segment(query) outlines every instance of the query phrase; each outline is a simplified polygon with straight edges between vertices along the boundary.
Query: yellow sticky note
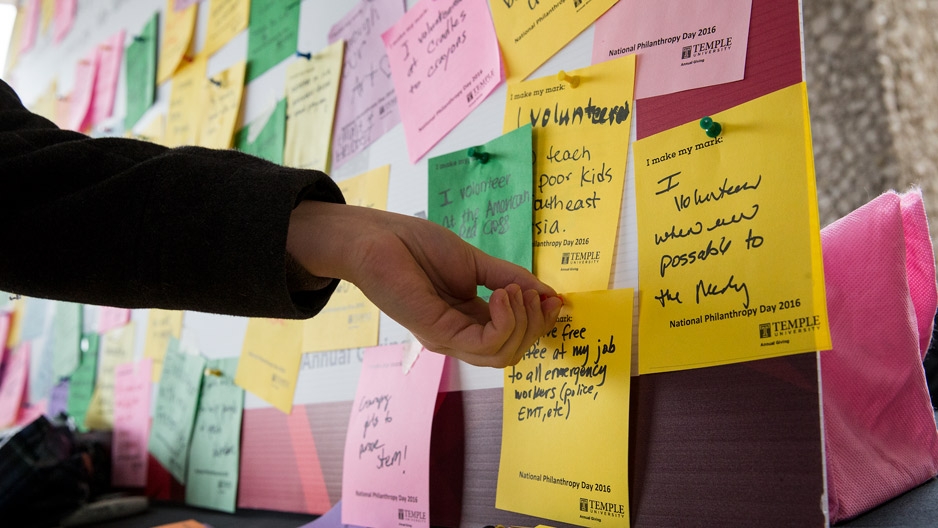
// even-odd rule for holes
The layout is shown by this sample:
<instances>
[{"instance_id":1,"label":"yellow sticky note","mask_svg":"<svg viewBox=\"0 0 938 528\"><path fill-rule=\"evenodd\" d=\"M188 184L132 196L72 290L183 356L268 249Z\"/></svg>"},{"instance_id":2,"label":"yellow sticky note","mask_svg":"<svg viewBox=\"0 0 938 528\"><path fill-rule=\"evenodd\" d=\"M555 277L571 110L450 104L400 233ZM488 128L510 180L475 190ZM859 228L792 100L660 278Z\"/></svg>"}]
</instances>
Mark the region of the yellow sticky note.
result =
<instances>
[{"instance_id":1,"label":"yellow sticky note","mask_svg":"<svg viewBox=\"0 0 938 528\"><path fill-rule=\"evenodd\" d=\"M7 339L6 347L10 349L15 348L20 342L25 304L24 298L17 295L11 303L12 308L10 312L11 318L9 332Z\"/></svg>"},{"instance_id":2,"label":"yellow sticky note","mask_svg":"<svg viewBox=\"0 0 938 528\"><path fill-rule=\"evenodd\" d=\"M609 286L625 175L629 140L635 65L635 56L627 56L566 73L579 82L575 87L553 75L508 86L504 128L506 132L529 123L533 126L534 161L534 230L533 271L539 278L559 291L588 291L605 289Z\"/></svg>"},{"instance_id":3,"label":"yellow sticky note","mask_svg":"<svg viewBox=\"0 0 938 528\"><path fill-rule=\"evenodd\" d=\"M181 11L176 11L174 7L175 0L167 0L166 7L163 12L164 24L163 30L160 36L161 42L157 68L157 82L161 83L171 78L189 51L194 33L198 4L194 3Z\"/></svg>"},{"instance_id":4,"label":"yellow sticky note","mask_svg":"<svg viewBox=\"0 0 938 528\"><path fill-rule=\"evenodd\" d=\"M505 66L506 76L509 83L517 82L525 78L590 25L618 0L590 0L583 2L572 0L488 0Z\"/></svg>"},{"instance_id":5,"label":"yellow sticky note","mask_svg":"<svg viewBox=\"0 0 938 528\"><path fill-rule=\"evenodd\" d=\"M199 55L179 69L172 79L170 98L166 125L165 144L171 147L199 144L200 125L204 109L204 103L207 61L205 55Z\"/></svg>"},{"instance_id":6,"label":"yellow sticky note","mask_svg":"<svg viewBox=\"0 0 938 528\"><path fill-rule=\"evenodd\" d=\"M584 526L629 526L628 461L628 437L633 289L563 294L564 304L555 327L533 345L519 364L504 370L503 430L496 499L497 508Z\"/></svg>"},{"instance_id":7,"label":"yellow sticky note","mask_svg":"<svg viewBox=\"0 0 938 528\"><path fill-rule=\"evenodd\" d=\"M831 348L826 301L806 89L803 83L780 90L710 117L722 126L722 134L711 140L695 121L638 141L634 146L638 232L640 304L639 343L639 370L640 374L724 364Z\"/></svg>"},{"instance_id":8,"label":"yellow sticky note","mask_svg":"<svg viewBox=\"0 0 938 528\"><path fill-rule=\"evenodd\" d=\"M286 413L291 413L296 383L302 354L301 349L303 334L303 321L253 318L249 320L235 379L235 383L246 390L251 392Z\"/></svg>"},{"instance_id":9,"label":"yellow sticky note","mask_svg":"<svg viewBox=\"0 0 938 528\"><path fill-rule=\"evenodd\" d=\"M231 148L233 137L238 120L242 97L246 70L246 61L240 61L231 67L205 81L204 90L206 95L203 121L200 127L199 139L200 145L207 148L224 149Z\"/></svg>"},{"instance_id":10,"label":"yellow sticky note","mask_svg":"<svg viewBox=\"0 0 938 528\"><path fill-rule=\"evenodd\" d=\"M144 357L152 359L152 379L154 383L158 382L161 376L163 363L170 337L180 339L184 311L152 309L149 311L144 350Z\"/></svg>"},{"instance_id":11,"label":"yellow sticky note","mask_svg":"<svg viewBox=\"0 0 938 528\"><path fill-rule=\"evenodd\" d=\"M131 132L132 137L153 143L165 145L165 116L161 114L153 117L147 125L140 130L139 134L132 134Z\"/></svg>"},{"instance_id":12,"label":"yellow sticky note","mask_svg":"<svg viewBox=\"0 0 938 528\"><path fill-rule=\"evenodd\" d=\"M32 112L48 119L53 122L56 122L58 105L57 82L53 79L45 91L44 91L30 108Z\"/></svg>"},{"instance_id":13,"label":"yellow sticky note","mask_svg":"<svg viewBox=\"0 0 938 528\"><path fill-rule=\"evenodd\" d=\"M303 352L314 352L352 348L359 348L377 345L380 313L377 307L352 283L343 281L322 311L315 317L304 321ZM341 190L348 204L383 210L387 208L387 201L390 166L386 165L338 183Z\"/></svg>"},{"instance_id":14,"label":"yellow sticky note","mask_svg":"<svg viewBox=\"0 0 938 528\"><path fill-rule=\"evenodd\" d=\"M250 0L211 0L209 4L208 26L205 42L202 53L210 55L219 50L235 36L246 29L248 25L250 9Z\"/></svg>"},{"instance_id":15,"label":"yellow sticky note","mask_svg":"<svg viewBox=\"0 0 938 528\"><path fill-rule=\"evenodd\" d=\"M336 41L308 59L300 58L287 66L286 79L287 121L285 134L284 165L290 167L328 171L331 158L330 149L337 98L343 63L344 41Z\"/></svg>"},{"instance_id":16,"label":"yellow sticky note","mask_svg":"<svg viewBox=\"0 0 938 528\"><path fill-rule=\"evenodd\" d=\"M95 380L95 388L85 418L85 426L90 429L109 430L113 428L114 392L117 365L133 361L135 337L135 325L132 321L126 325L110 331L102 335L98 358L98 368Z\"/></svg>"}]
</instances>

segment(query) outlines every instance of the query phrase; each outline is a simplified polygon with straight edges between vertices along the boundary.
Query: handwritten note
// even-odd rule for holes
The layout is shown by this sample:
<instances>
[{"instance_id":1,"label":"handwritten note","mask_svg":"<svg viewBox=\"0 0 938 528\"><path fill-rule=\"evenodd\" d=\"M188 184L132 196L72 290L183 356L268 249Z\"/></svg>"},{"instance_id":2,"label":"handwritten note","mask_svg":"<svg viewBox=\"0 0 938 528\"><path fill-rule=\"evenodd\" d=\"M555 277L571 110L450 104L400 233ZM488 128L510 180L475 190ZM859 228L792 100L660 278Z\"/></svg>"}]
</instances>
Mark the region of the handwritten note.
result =
<instances>
[{"instance_id":1,"label":"handwritten note","mask_svg":"<svg viewBox=\"0 0 938 528\"><path fill-rule=\"evenodd\" d=\"M180 339L184 311L152 309L149 312L145 340L144 356L153 359L152 374L152 380L155 384L160 380L163 360L171 338Z\"/></svg>"},{"instance_id":2,"label":"handwritten note","mask_svg":"<svg viewBox=\"0 0 938 528\"><path fill-rule=\"evenodd\" d=\"M98 124L112 116L116 97L117 85L124 52L125 30L120 30L98 46L99 54L98 70L95 79L93 104L91 110L92 116L91 120L93 124Z\"/></svg>"},{"instance_id":3,"label":"handwritten note","mask_svg":"<svg viewBox=\"0 0 938 528\"><path fill-rule=\"evenodd\" d=\"M178 342L173 338L168 348L163 366L163 373L159 384L148 444L150 453L182 484L186 483L186 467L190 443L205 364L205 359L196 355L185 354L178 351Z\"/></svg>"},{"instance_id":4,"label":"handwritten note","mask_svg":"<svg viewBox=\"0 0 938 528\"><path fill-rule=\"evenodd\" d=\"M58 302L55 306L55 312L53 320L51 343L53 347L52 358L54 380L70 376L79 365L80 357L80 346L82 325L83 305L74 303Z\"/></svg>"},{"instance_id":5,"label":"handwritten note","mask_svg":"<svg viewBox=\"0 0 938 528\"><path fill-rule=\"evenodd\" d=\"M116 328L123 326L129 323L131 315L131 311L125 308L105 307L98 307L98 314L96 324L96 330L100 333L104 333Z\"/></svg>"},{"instance_id":6,"label":"handwritten note","mask_svg":"<svg viewBox=\"0 0 938 528\"><path fill-rule=\"evenodd\" d=\"M404 15L404 2L400 0L362 0L345 17L330 28L328 39L330 43L346 40L346 50L334 126L332 167L339 167L348 159L363 150L386 132L401 122L391 77L390 62L380 35Z\"/></svg>"},{"instance_id":7,"label":"handwritten note","mask_svg":"<svg viewBox=\"0 0 938 528\"><path fill-rule=\"evenodd\" d=\"M457 233L460 237L489 254L515 263L530 270L532 263L532 238L531 221L533 217L532 202L532 127L525 125L483 145L474 147L475 159L462 150L429 159L428 219ZM488 300L491 290L479 285L479 295Z\"/></svg>"},{"instance_id":8,"label":"handwritten note","mask_svg":"<svg viewBox=\"0 0 938 528\"><path fill-rule=\"evenodd\" d=\"M55 0L55 13L53 21L54 35L54 42L59 43L70 31L73 25L77 8L77 0Z\"/></svg>"},{"instance_id":9,"label":"handwritten note","mask_svg":"<svg viewBox=\"0 0 938 528\"><path fill-rule=\"evenodd\" d=\"M231 147L235 129L238 120L244 86L244 82L246 63L241 61L206 81L204 86L205 98L204 116L200 129L199 139L200 145L207 148L226 149Z\"/></svg>"},{"instance_id":10,"label":"handwritten note","mask_svg":"<svg viewBox=\"0 0 938 528\"><path fill-rule=\"evenodd\" d=\"M489 0L500 47L504 56L506 73L509 83L523 80L592 23L618 0L590 0L585 2L573 0Z\"/></svg>"},{"instance_id":11,"label":"handwritten note","mask_svg":"<svg viewBox=\"0 0 938 528\"><path fill-rule=\"evenodd\" d=\"M15 424L20 407L25 398L30 360L30 342L24 342L11 352L0 378L0 429L11 426Z\"/></svg>"},{"instance_id":12,"label":"handwritten note","mask_svg":"<svg viewBox=\"0 0 938 528\"><path fill-rule=\"evenodd\" d=\"M503 80L499 48L489 11L484 0L420 0L394 26L383 33L382 37L389 57L393 80L411 161L416 162L488 96Z\"/></svg>"},{"instance_id":13,"label":"handwritten note","mask_svg":"<svg viewBox=\"0 0 938 528\"><path fill-rule=\"evenodd\" d=\"M135 332L135 324L131 324L111 331L101 337L94 392L85 417L85 424L89 429L108 430L113 429L115 372L117 365L129 362L133 360Z\"/></svg>"},{"instance_id":14,"label":"handwritten note","mask_svg":"<svg viewBox=\"0 0 938 528\"><path fill-rule=\"evenodd\" d=\"M378 336L380 312L358 287L348 281L342 281L324 309L315 317L304 321L303 352L319 352L323 351L374 346L378 344ZM388 187L390 166L386 165L338 183L348 204L358 206L383 210L387 208Z\"/></svg>"},{"instance_id":15,"label":"handwritten note","mask_svg":"<svg viewBox=\"0 0 938 528\"><path fill-rule=\"evenodd\" d=\"M136 362L118 365L115 369L115 389L114 422L112 446L112 468L111 485L118 487L142 487L146 486L148 452L147 447L149 428L152 359L146 358Z\"/></svg>"},{"instance_id":16,"label":"handwritten note","mask_svg":"<svg viewBox=\"0 0 938 528\"><path fill-rule=\"evenodd\" d=\"M199 55L190 62L185 63L172 78L171 88L164 143L172 147L198 144L200 131L200 126L204 105L207 60L205 55Z\"/></svg>"},{"instance_id":17,"label":"handwritten note","mask_svg":"<svg viewBox=\"0 0 938 528\"><path fill-rule=\"evenodd\" d=\"M185 500L187 504L234 513L236 505L240 452L240 439L244 391L233 383L238 362L237 358L210 360L206 365L206 374L203 379L202 391L194 426L190 450Z\"/></svg>"},{"instance_id":18,"label":"handwritten note","mask_svg":"<svg viewBox=\"0 0 938 528\"><path fill-rule=\"evenodd\" d=\"M277 164L282 164L285 141L286 115L286 99L280 99L271 109L260 117L243 128L235 136L235 148L241 151L267 160Z\"/></svg>"},{"instance_id":19,"label":"handwritten note","mask_svg":"<svg viewBox=\"0 0 938 528\"><path fill-rule=\"evenodd\" d=\"M709 366L830 348L814 175L805 84L800 83L712 116L724 129L717 138L708 138L696 121L635 142L639 261L640 311L639 371L645 373Z\"/></svg>"},{"instance_id":20,"label":"handwritten note","mask_svg":"<svg viewBox=\"0 0 938 528\"><path fill-rule=\"evenodd\" d=\"M197 5L192 5L182 10L177 11L172 8L172 0L167 0L164 15L164 27L161 36L161 43L157 69L157 82L162 83L171 78L189 52L194 33L197 11Z\"/></svg>"},{"instance_id":21,"label":"handwritten note","mask_svg":"<svg viewBox=\"0 0 938 528\"><path fill-rule=\"evenodd\" d=\"M208 27L202 53L210 55L219 50L235 36L247 28L250 11L251 0L212 0L209 4Z\"/></svg>"},{"instance_id":22,"label":"handwritten note","mask_svg":"<svg viewBox=\"0 0 938 528\"><path fill-rule=\"evenodd\" d=\"M534 229L533 270L536 275L559 291L588 291L606 289L609 283L625 176L628 149L624 147L630 128L635 57L628 56L567 73L580 81L576 88L554 76L508 85L504 130L511 130L526 124L533 125L534 149Z\"/></svg>"},{"instance_id":23,"label":"handwritten note","mask_svg":"<svg viewBox=\"0 0 938 528\"><path fill-rule=\"evenodd\" d=\"M596 22L592 62L597 63L626 54L640 55L636 69L635 99L644 98L743 79L749 31L749 22L752 0L705 0L687 3L677 0L642 2L635 0L621 0Z\"/></svg>"},{"instance_id":24,"label":"handwritten note","mask_svg":"<svg viewBox=\"0 0 938 528\"><path fill-rule=\"evenodd\" d=\"M131 129L154 103L156 94L157 60L158 13L152 16L139 34L134 36L125 53L126 85L126 113L124 123L125 129Z\"/></svg>"},{"instance_id":25,"label":"handwritten note","mask_svg":"<svg viewBox=\"0 0 938 528\"><path fill-rule=\"evenodd\" d=\"M251 2L249 19L247 61L247 81L251 81L296 52L298 39L300 2L293 0L276 0L263 2L257 1Z\"/></svg>"},{"instance_id":26,"label":"handwritten note","mask_svg":"<svg viewBox=\"0 0 938 528\"><path fill-rule=\"evenodd\" d=\"M286 85L287 113L284 159L284 164L291 167L329 171L331 139L344 50L344 42L340 41L328 46L308 59L300 58L288 65Z\"/></svg>"},{"instance_id":27,"label":"handwritten note","mask_svg":"<svg viewBox=\"0 0 938 528\"><path fill-rule=\"evenodd\" d=\"M350 417L345 447L342 479L343 523L371 526L398 526L401 521L426 525L429 521L429 453L432 418L445 357L438 354L423 354L405 376L401 367L407 344L366 349L362 365L362 371Z\"/></svg>"},{"instance_id":28,"label":"handwritten note","mask_svg":"<svg viewBox=\"0 0 938 528\"><path fill-rule=\"evenodd\" d=\"M297 377L299 371L303 333L303 321L251 318L246 331L235 380L237 385L254 394L286 413L291 413Z\"/></svg>"},{"instance_id":29,"label":"handwritten note","mask_svg":"<svg viewBox=\"0 0 938 528\"><path fill-rule=\"evenodd\" d=\"M95 380L97 369L98 347L99 339L97 334L85 334L80 343L81 355L80 363L69 379L69 389L66 411L74 419L79 430L84 432L87 428L85 420L95 388Z\"/></svg>"},{"instance_id":30,"label":"handwritten note","mask_svg":"<svg viewBox=\"0 0 938 528\"><path fill-rule=\"evenodd\" d=\"M93 102L95 79L97 73L99 50L94 48L76 63L73 88L70 98L69 112L66 123L66 128L76 131L81 131L85 130L90 121L90 113Z\"/></svg>"},{"instance_id":31,"label":"handwritten note","mask_svg":"<svg viewBox=\"0 0 938 528\"><path fill-rule=\"evenodd\" d=\"M555 327L532 346L518 365L505 369L502 443L496 499L497 508L584 526L628 526L628 437L633 289L563 294L564 304Z\"/></svg>"}]
</instances>

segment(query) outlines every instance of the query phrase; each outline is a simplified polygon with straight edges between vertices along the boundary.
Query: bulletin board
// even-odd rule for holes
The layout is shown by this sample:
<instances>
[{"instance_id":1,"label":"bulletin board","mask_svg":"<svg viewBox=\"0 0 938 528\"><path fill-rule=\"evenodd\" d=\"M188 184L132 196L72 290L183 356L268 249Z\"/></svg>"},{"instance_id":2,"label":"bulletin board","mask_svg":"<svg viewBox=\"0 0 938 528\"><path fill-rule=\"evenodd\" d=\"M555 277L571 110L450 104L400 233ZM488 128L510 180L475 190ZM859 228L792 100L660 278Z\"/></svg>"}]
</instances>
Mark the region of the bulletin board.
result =
<instances>
[{"instance_id":1,"label":"bulletin board","mask_svg":"<svg viewBox=\"0 0 938 528\"><path fill-rule=\"evenodd\" d=\"M639 292L632 308L632 373L629 415L629 439L597 439L596 450L601 442L628 442L631 522L635 525L762 525L784 521L801 526L826 524L823 437L821 426L817 357L814 352L706 368L634 376L638 370ZM363 360L363 349L340 349L303 355L291 414L287 415L255 395L246 392L242 431L239 507L322 514L341 499L344 440ZM803 81L800 0L752 0L744 80L635 99L630 141L621 140L629 152L618 225L603 227L617 233L609 289L639 288L635 172L632 142ZM431 446L431 524L453 526L564 524L495 508L502 423L503 371L446 361L434 416ZM389 164L387 210L426 218L428 214L428 159L483 144L503 134L508 86L504 82L415 163L411 160L404 128L398 124L365 149L329 172L338 183ZM54 80L58 95L71 93L76 65L92 46L122 29L128 45L154 13L167 9L162 0L110 0L79 3L73 25L60 44L42 34L6 76L28 108L39 100ZM181 346L210 359L238 357L248 324L246 319L187 311L182 319ZM327 47L330 28L350 10L352 2L301 1L297 51L315 53ZM284 94L287 66L300 59L294 55L246 83L240 114L242 125L261 119ZM124 130L126 80L120 75L113 117L94 126L92 136L137 134L168 113L171 83L159 84L155 102L130 132ZM533 79L587 67L593 62L595 27L590 25L527 77ZM242 30L208 59L206 73L211 78L246 58L248 34ZM183 500L185 490L153 462L148 490L161 498ZM410 335L399 325L381 313L378 344L406 343ZM133 310L136 358L143 357L149 310ZM193 49L207 45L208 0L199 4ZM95 321L100 310L87 306L85 321Z\"/></svg>"}]
</instances>

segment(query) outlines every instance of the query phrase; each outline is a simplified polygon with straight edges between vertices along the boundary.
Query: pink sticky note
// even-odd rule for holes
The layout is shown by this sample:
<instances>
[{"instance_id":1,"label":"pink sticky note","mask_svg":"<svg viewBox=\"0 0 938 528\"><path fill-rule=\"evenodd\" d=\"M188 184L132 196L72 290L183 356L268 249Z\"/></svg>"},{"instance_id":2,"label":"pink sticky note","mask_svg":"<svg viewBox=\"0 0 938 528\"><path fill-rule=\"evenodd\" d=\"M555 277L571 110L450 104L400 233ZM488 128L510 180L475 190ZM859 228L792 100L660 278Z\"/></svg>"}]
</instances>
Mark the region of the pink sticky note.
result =
<instances>
[{"instance_id":1,"label":"pink sticky note","mask_svg":"<svg viewBox=\"0 0 938 528\"><path fill-rule=\"evenodd\" d=\"M97 331L100 333L105 333L112 329L124 326L129 323L131 314L130 309L109 307L100 307L98 312Z\"/></svg>"},{"instance_id":2,"label":"pink sticky note","mask_svg":"<svg viewBox=\"0 0 938 528\"><path fill-rule=\"evenodd\" d=\"M393 27L382 34L388 56L411 161L416 162L488 96L503 80L500 52L488 6L485 0L422 0L402 17Z\"/></svg>"},{"instance_id":3,"label":"pink sticky note","mask_svg":"<svg viewBox=\"0 0 938 528\"><path fill-rule=\"evenodd\" d=\"M405 13L404 2L400 0L365 0L360 3L330 29L328 39L330 44L342 38L347 42L334 126L332 149L333 154L332 167L336 168L369 145L399 123L400 119L386 51L380 34L386 30Z\"/></svg>"},{"instance_id":4,"label":"pink sticky note","mask_svg":"<svg viewBox=\"0 0 938 528\"><path fill-rule=\"evenodd\" d=\"M31 49L35 43L41 12L41 0L28 0L26 7L25 18L20 39L20 47L19 52L24 53Z\"/></svg>"},{"instance_id":5,"label":"pink sticky note","mask_svg":"<svg viewBox=\"0 0 938 528\"><path fill-rule=\"evenodd\" d=\"M93 101L99 54L99 49L96 47L77 63L76 68L74 86L70 99L68 116L65 128L77 131L82 131L88 122Z\"/></svg>"},{"instance_id":6,"label":"pink sticky note","mask_svg":"<svg viewBox=\"0 0 938 528\"><path fill-rule=\"evenodd\" d=\"M146 480L149 428L152 359L147 358L137 362L117 365L115 369L114 404L114 419L112 457L112 485L119 487L145 487Z\"/></svg>"},{"instance_id":7,"label":"pink sticky note","mask_svg":"<svg viewBox=\"0 0 938 528\"><path fill-rule=\"evenodd\" d=\"M99 46L98 69L95 79L94 92L92 107L92 123L97 124L112 116L124 48L125 31L121 30L109 38Z\"/></svg>"},{"instance_id":8,"label":"pink sticky note","mask_svg":"<svg viewBox=\"0 0 938 528\"><path fill-rule=\"evenodd\" d=\"M636 0L621 0L596 21L592 62L597 63L628 54L638 54L635 78L635 98L639 99L740 80L744 75L752 0L701 0L693 2L670 0L647 2Z\"/></svg>"},{"instance_id":9,"label":"pink sticky note","mask_svg":"<svg viewBox=\"0 0 938 528\"><path fill-rule=\"evenodd\" d=\"M0 370L2 370L2 366L5 359L6 346L9 336L11 314L7 312L0 312Z\"/></svg>"},{"instance_id":10,"label":"pink sticky note","mask_svg":"<svg viewBox=\"0 0 938 528\"><path fill-rule=\"evenodd\" d=\"M189 7L189 6L200 2L202 0L175 0L173 5L174 11L182 11Z\"/></svg>"},{"instance_id":11,"label":"pink sticky note","mask_svg":"<svg viewBox=\"0 0 938 528\"><path fill-rule=\"evenodd\" d=\"M353 402L345 444L342 489L342 523L369 526L398 526L402 522L412 525L429 525L429 454L432 419L445 356L431 353L422 354L407 375L402 372L402 363L407 344L366 349L356 396ZM389 500L388 494L394 494L394 500Z\"/></svg>"},{"instance_id":12,"label":"pink sticky note","mask_svg":"<svg viewBox=\"0 0 938 528\"><path fill-rule=\"evenodd\" d=\"M16 423L17 426L22 426L27 425L37 418L46 414L47 412L48 402L47 398L33 403L23 402L18 412Z\"/></svg>"},{"instance_id":13,"label":"pink sticky note","mask_svg":"<svg viewBox=\"0 0 938 528\"><path fill-rule=\"evenodd\" d=\"M77 0L55 0L55 6L53 22L54 32L54 42L59 43L71 29L74 22L77 6Z\"/></svg>"},{"instance_id":14,"label":"pink sticky note","mask_svg":"<svg viewBox=\"0 0 938 528\"><path fill-rule=\"evenodd\" d=\"M30 349L30 343L27 341L20 344L11 354L0 379L0 428L10 426L16 423L19 411L25 395L28 376Z\"/></svg>"}]
</instances>

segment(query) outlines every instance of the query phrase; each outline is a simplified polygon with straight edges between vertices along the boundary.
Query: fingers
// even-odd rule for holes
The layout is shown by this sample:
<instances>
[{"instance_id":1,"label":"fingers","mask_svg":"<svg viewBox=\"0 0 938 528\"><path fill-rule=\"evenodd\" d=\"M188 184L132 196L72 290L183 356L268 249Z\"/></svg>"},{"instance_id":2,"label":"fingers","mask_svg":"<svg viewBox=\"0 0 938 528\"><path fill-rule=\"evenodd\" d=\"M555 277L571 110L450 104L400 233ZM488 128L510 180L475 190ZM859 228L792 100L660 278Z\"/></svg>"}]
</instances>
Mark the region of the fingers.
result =
<instances>
[{"instance_id":1,"label":"fingers","mask_svg":"<svg viewBox=\"0 0 938 528\"><path fill-rule=\"evenodd\" d=\"M542 282L534 275L524 268L513 263L493 257L479 250L475 250L473 254L476 261L476 267L479 276L477 278L480 283L493 290L504 287L509 284L517 284L524 291L531 289L537 291L539 295L556 296L557 292L550 286Z\"/></svg>"}]
</instances>

